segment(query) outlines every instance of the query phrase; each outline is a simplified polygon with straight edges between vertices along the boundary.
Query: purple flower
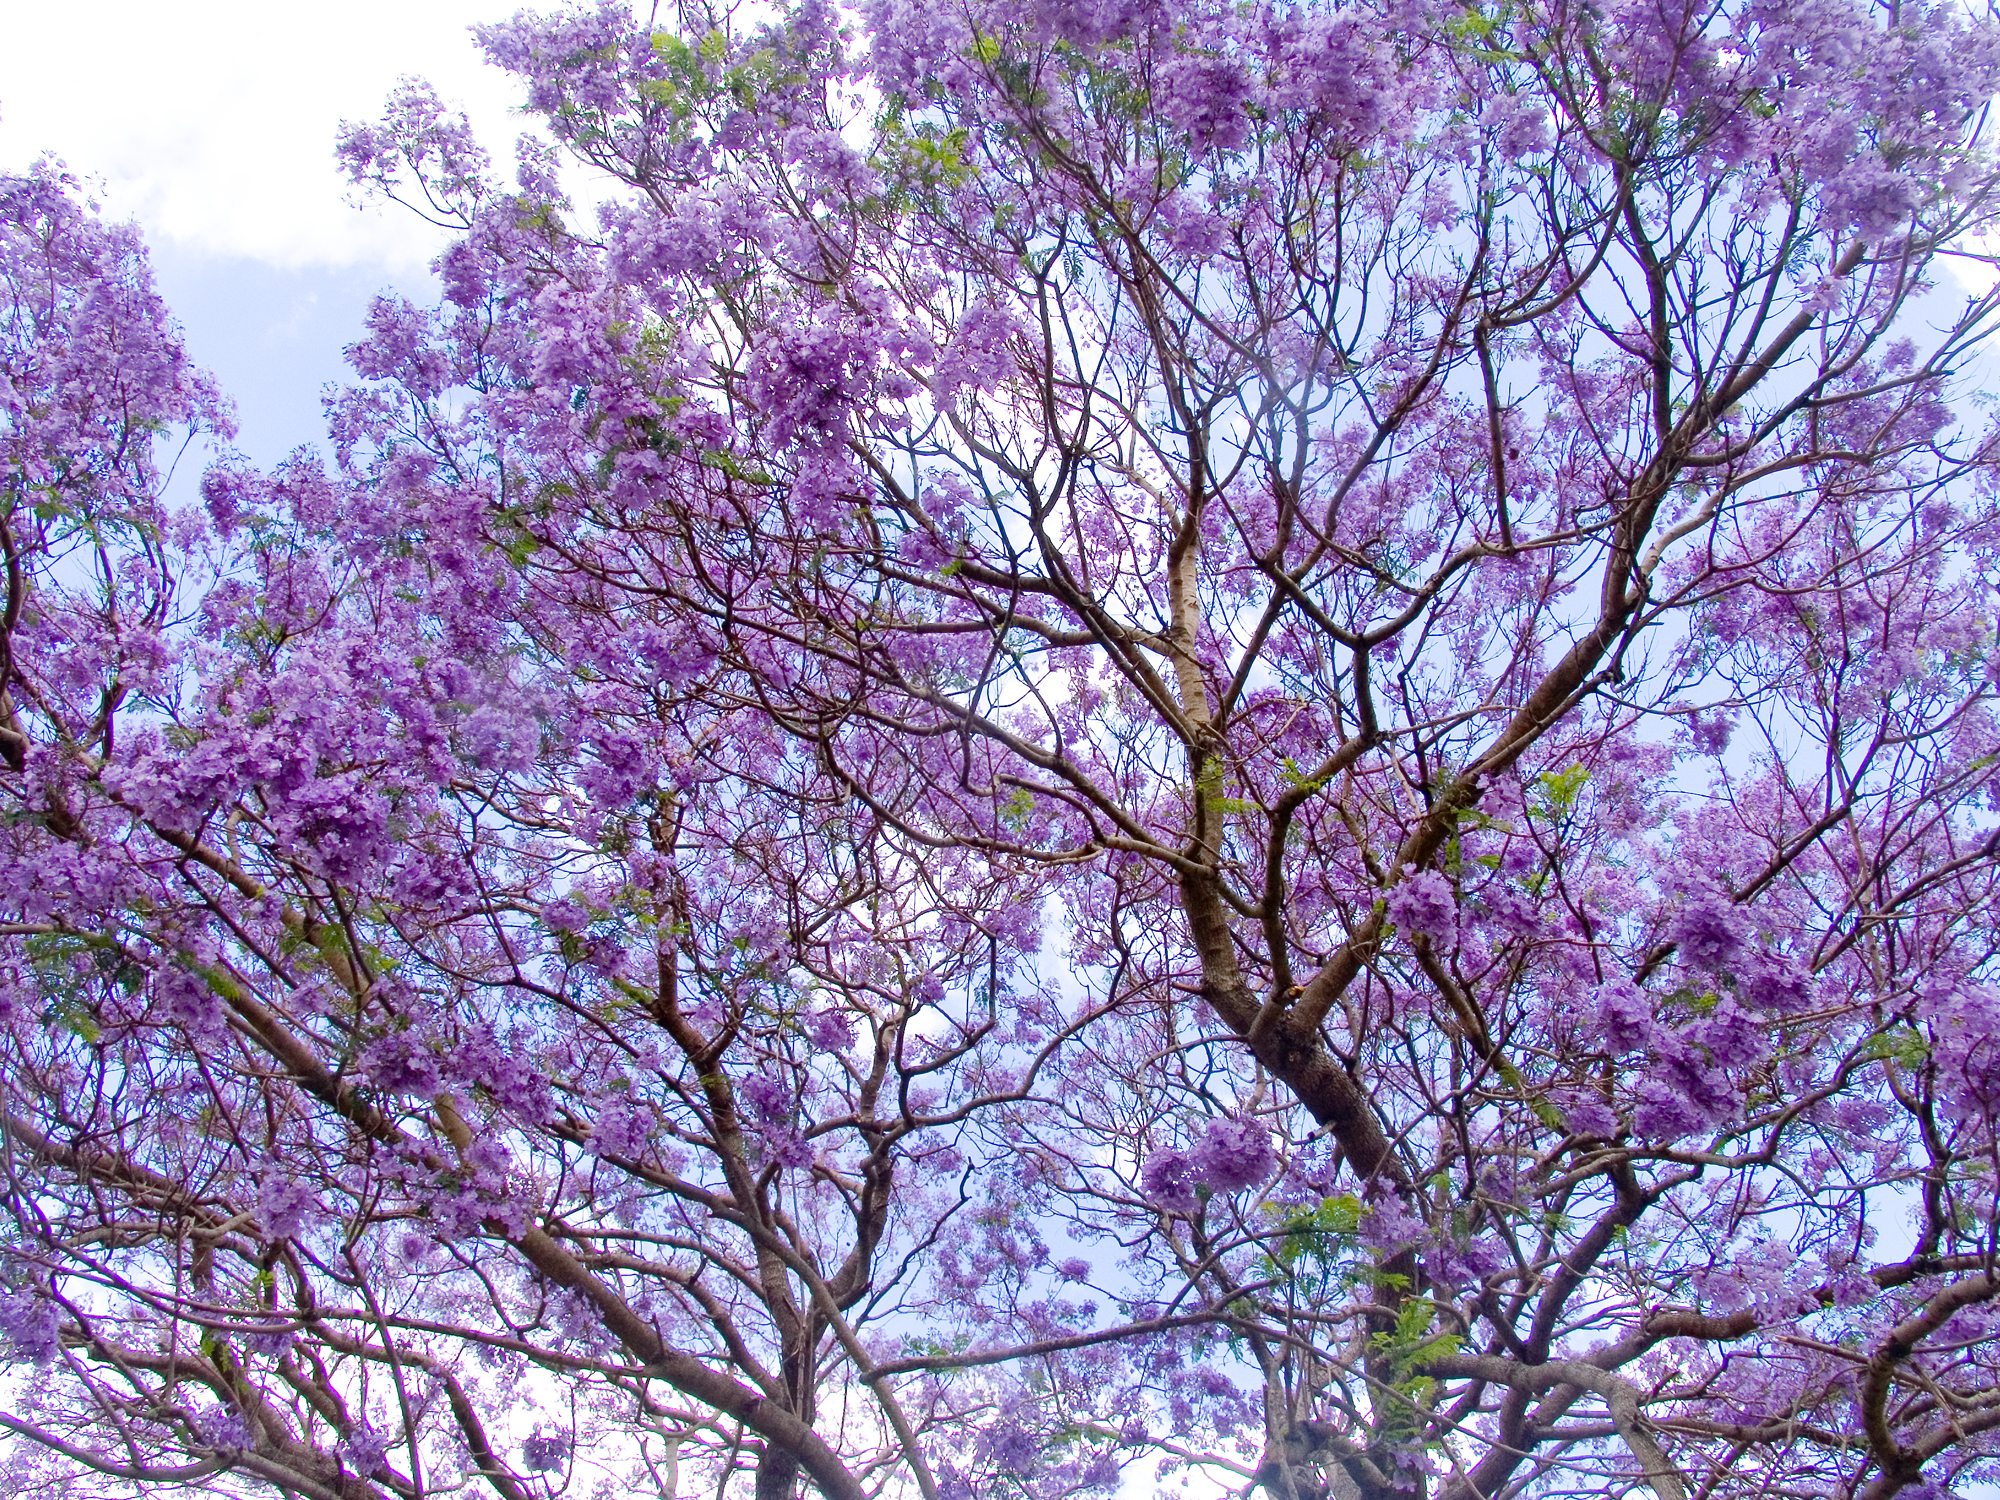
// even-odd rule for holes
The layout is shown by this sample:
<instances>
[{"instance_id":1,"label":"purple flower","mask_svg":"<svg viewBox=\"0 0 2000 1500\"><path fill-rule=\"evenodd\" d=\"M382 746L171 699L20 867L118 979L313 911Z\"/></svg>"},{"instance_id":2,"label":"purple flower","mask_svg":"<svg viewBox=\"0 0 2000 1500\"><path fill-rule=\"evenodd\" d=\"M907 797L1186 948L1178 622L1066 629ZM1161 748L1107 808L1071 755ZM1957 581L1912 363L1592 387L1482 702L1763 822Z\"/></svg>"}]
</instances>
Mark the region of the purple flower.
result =
<instances>
[{"instance_id":1,"label":"purple flower","mask_svg":"<svg viewBox=\"0 0 2000 1500\"><path fill-rule=\"evenodd\" d=\"M1580 1133L1602 1139L1615 1138L1622 1127L1618 1115L1598 1098L1584 1093L1565 1106L1564 1115L1569 1128Z\"/></svg>"},{"instance_id":2,"label":"purple flower","mask_svg":"<svg viewBox=\"0 0 2000 1500\"><path fill-rule=\"evenodd\" d=\"M370 1475L382 1465L388 1451L394 1444L394 1440L386 1434L379 1433L364 1422L349 1429L337 1448L337 1454L359 1475Z\"/></svg>"},{"instance_id":3,"label":"purple flower","mask_svg":"<svg viewBox=\"0 0 2000 1500\"><path fill-rule=\"evenodd\" d=\"M619 808L629 805L658 775L658 763L646 746L634 736L614 731L602 731L595 738L596 763L584 765L578 776L578 784L599 808Z\"/></svg>"},{"instance_id":4,"label":"purple flower","mask_svg":"<svg viewBox=\"0 0 2000 1500\"><path fill-rule=\"evenodd\" d=\"M797 442L816 448L837 441L847 427L849 415L862 401L882 346L879 335L859 324L837 319L822 320L816 313L803 310L794 320L777 325L752 351L744 389L754 404L770 419L772 440L781 445Z\"/></svg>"},{"instance_id":5,"label":"purple flower","mask_svg":"<svg viewBox=\"0 0 2000 1500\"><path fill-rule=\"evenodd\" d=\"M1211 1126L1195 1154L1196 1172L1217 1193L1233 1193L1265 1182L1276 1171L1278 1163L1267 1131L1253 1121L1241 1119L1219 1120Z\"/></svg>"},{"instance_id":6,"label":"purple flower","mask_svg":"<svg viewBox=\"0 0 2000 1500\"><path fill-rule=\"evenodd\" d=\"M41 1364L52 1358L59 1348L60 1313L54 1302L34 1286L0 1296L0 1336L15 1357Z\"/></svg>"},{"instance_id":7,"label":"purple flower","mask_svg":"<svg viewBox=\"0 0 2000 1500\"><path fill-rule=\"evenodd\" d=\"M1425 870L1408 872L1405 879L1389 893L1386 904L1388 919L1403 931L1441 943L1449 941L1455 929L1456 906L1452 887L1445 877L1436 871Z\"/></svg>"},{"instance_id":8,"label":"purple flower","mask_svg":"<svg viewBox=\"0 0 2000 1500\"><path fill-rule=\"evenodd\" d=\"M195 1424L203 1442L218 1450L245 1450L253 1447L256 1441L246 1417L235 1408L220 1406L196 1415Z\"/></svg>"},{"instance_id":9,"label":"purple flower","mask_svg":"<svg viewBox=\"0 0 2000 1500\"><path fill-rule=\"evenodd\" d=\"M675 691L681 691L715 663L716 653L713 644L689 628L668 629L648 624L640 627L635 635L639 657Z\"/></svg>"},{"instance_id":10,"label":"purple flower","mask_svg":"<svg viewBox=\"0 0 2000 1500\"><path fill-rule=\"evenodd\" d=\"M496 771L524 771L531 765L539 741L539 729L533 722L511 709L495 705L487 705L474 710L459 730L466 757L476 765Z\"/></svg>"},{"instance_id":11,"label":"purple flower","mask_svg":"<svg viewBox=\"0 0 2000 1500\"><path fill-rule=\"evenodd\" d=\"M454 1077L485 1091L501 1109L524 1121L539 1122L551 1117L554 1105L549 1080L534 1066L521 1037L503 1038L489 1029L481 1028L460 1039L448 1056Z\"/></svg>"},{"instance_id":12,"label":"purple flower","mask_svg":"<svg viewBox=\"0 0 2000 1500\"><path fill-rule=\"evenodd\" d=\"M1765 954L1754 954L1736 966L1737 991L1744 1003L1758 1009L1786 1014L1805 1009L1813 1002L1813 978L1807 967L1790 958Z\"/></svg>"},{"instance_id":13,"label":"purple flower","mask_svg":"<svg viewBox=\"0 0 2000 1500\"><path fill-rule=\"evenodd\" d=\"M1650 1047L1655 1029L1653 1009L1650 1000L1628 980L1617 980L1598 987L1592 996L1597 1030L1607 1051L1617 1055Z\"/></svg>"},{"instance_id":14,"label":"purple flower","mask_svg":"<svg viewBox=\"0 0 2000 1500\"><path fill-rule=\"evenodd\" d=\"M1393 1254L1424 1238L1427 1227L1421 1219L1412 1213L1399 1193L1384 1190L1362 1215L1359 1226L1362 1243L1373 1249Z\"/></svg>"},{"instance_id":15,"label":"purple flower","mask_svg":"<svg viewBox=\"0 0 2000 1500\"><path fill-rule=\"evenodd\" d=\"M308 1217L318 1209L316 1197L310 1189L295 1181L274 1175L265 1178L259 1189L256 1207L257 1220L273 1239L289 1239L295 1237L308 1221Z\"/></svg>"},{"instance_id":16,"label":"purple flower","mask_svg":"<svg viewBox=\"0 0 2000 1500\"><path fill-rule=\"evenodd\" d=\"M854 1044L857 1027L855 1014L846 1010L827 1008L807 1012L801 1018L801 1028L816 1048L828 1052L846 1053Z\"/></svg>"},{"instance_id":17,"label":"purple flower","mask_svg":"<svg viewBox=\"0 0 2000 1500\"><path fill-rule=\"evenodd\" d=\"M225 1012L220 998L207 980L180 968L167 968L155 972L152 982L153 990L167 1016L187 1029L191 1036L202 1039L212 1039L220 1035L226 1024Z\"/></svg>"},{"instance_id":18,"label":"purple flower","mask_svg":"<svg viewBox=\"0 0 2000 1500\"><path fill-rule=\"evenodd\" d=\"M558 1431L545 1433L538 1431L523 1440L523 1466L533 1473L551 1473L563 1468L569 1457L572 1445L569 1433Z\"/></svg>"},{"instance_id":19,"label":"purple flower","mask_svg":"<svg viewBox=\"0 0 2000 1500\"><path fill-rule=\"evenodd\" d=\"M1179 1148L1154 1153L1147 1158L1140 1172L1140 1187L1147 1199L1170 1212L1193 1213L1198 1206L1197 1188L1200 1184L1192 1154Z\"/></svg>"},{"instance_id":20,"label":"purple flower","mask_svg":"<svg viewBox=\"0 0 2000 1500\"><path fill-rule=\"evenodd\" d=\"M553 931L562 932L580 932L590 924L590 913L575 900L565 897L544 904L541 912L543 923Z\"/></svg>"},{"instance_id":21,"label":"purple flower","mask_svg":"<svg viewBox=\"0 0 2000 1500\"><path fill-rule=\"evenodd\" d=\"M939 357L931 380L935 398L943 402L967 387L988 392L996 388L1009 367L1008 342L1017 330L1009 316L989 304L979 304L968 310Z\"/></svg>"},{"instance_id":22,"label":"purple flower","mask_svg":"<svg viewBox=\"0 0 2000 1500\"><path fill-rule=\"evenodd\" d=\"M1020 1404L1010 1402L998 1420L982 1434L980 1446L988 1460L1002 1472L1018 1478L1029 1477L1040 1467L1044 1439L1030 1424Z\"/></svg>"},{"instance_id":23,"label":"purple flower","mask_svg":"<svg viewBox=\"0 0 2000 1500\"><path fill-rule=\"evenodd\" d=\"M1536 902L1525 893L1495 881L1480 893L1480 904L1498 928L1505 934L1517 936L1535 935L1539 931L1540 923Z\"/></svg>"},{"instance_id":24,"label":"purple flower","mask_svg":"<svg viewBox=\"0 0 2000 1500\"><path fill-rule=\"evenodd\" d=\"M1713 971L1725 968L1742 951L1750 927L1741 910L1722 893L1709 889L1699 889L1689 894L1668 930L1668 939L1676 944L1682 961L1694 967Z\"/></svg>"},{"instance_id":25,"label":"purple flower","mask_svg":"<svg viewBox=\"0 0 2000 1500\"><path fill-rule=\"evenodd\" d=\"M1692 744L1700 754L1711 757L1719 757L1725 752L1735 726L1735 717L1724 708L1691 711L1686 718L1686 725Z\"/></svg>"},{"instance_id":26,"label":"purple flower","mask_svg":"<svg viewBox=\"0 0 2000 1500\"><path fill-rule=\"evenodd\" d=\"M1548 113L1538 105L1525 104L1519 95L1499 94L1488 101L1480 119L1480 126L1495 133L1497 147L1504 156L1514 159L1548 150Z\"/></svg>"},{"instance_id":27,"label":"purple flower","mask_svg":"<svg viewBox=\"0 0 2000 1500\"><path fill-rule=\"evenodd\" d=\"M1931 985L1920 1001L1918 1015L1929 1024L1932 1050L1951 1086L1941 1103L1953 1118L2000 1117L2000 989L1976 984Z\"/></svg>"},{"instance_id":28,"label":"purple flower","mask_svg":"<svg viewBox=\"0 0 2000 1500\"><path fill-rule=\"evenodd\" d=\"M1212 1122L1192 1147L1159 1151L1148 1157L1140 1173L1141 1190L1150 1201L1171 1212L1193 1213L1203 1192L1231 1194L1267 1181L1277 1169L1278 1160L1265 1128L1247 1119L1225 1119Z\"/></svg>"},{"instance_id":29,"label":"purple flower","mask_svg":"<svg viewBox=\"0 0 2000 1500\"><path fill-rule=\"evenodd\" d=\"M737 1085L737 1095L752 1118L761 1124L789 1122L793 1114L793 1097L791 1089L782 1081L762 1073L753 1073L741 1079Z\"/></svg>"},{"instance_id":30,"label":"purple flower","mask_svg":"<svg viewBox=\"0 0 2000 1500\"><path fill-rule=\"evenodd\" d=\"M1687 1037L1701 1046L1717 1066L1725 1068L1745 1068L1761 1062L1769 1053L1770 1036L1767 1026L1748 1015L1732 999L1724 998L1710 1015L1687 1028Z\"/></svg>"},{"instance_id":31,"label":"purple flower","mask_svg":"<svg viewBox=\"0 0 2000 1500\"><path fill-rule=\"evenodd\" d=\"M294 1329L283 1327L271 1327L246 1334L243 1341L246 1348L253 1354L274 1358L283 1355L296 1341L297 1335Z\"/></svg>"},{"instance_id":32,"label":"purple flower","mask_svg":"<svg viewBox=\"0 0 2000 1500\"><path fill-rule=\"evenodd\" d=\"M436 1242L426 1235L413 1231L409 1231L396 1236L394 1244L395 1252L405 1265L412 1269L421 1268L430 1258L436 1247Z\"/></svg>"},{"instance_id":33,"label":"purple flower","mask_svg":"<svg viewBox=\"0 0 2000 1500\"><path fill-rule=\"evenodd\" d=\"M811 1145L800 1132L795 1130L787 1132L768 1132L764 1138L769 1159L790 1170L803 1170L811 1166L814 1158Z\"/></svg>"},{"instance_id":34,"label":"purple flower","mask_svg":"<svg viewBox=\"0 0 2000 1500\"><path fill-rule=\"evenodd\" d=\"M1633 1112L1632 1127L1636 1134L1647 1139L1670 1143L1702 1129L1712 1123L1710 1115L1695 1102L1684 1089L1662 1079L1649 1077L1641 1082L1638 1089L1639 1102Z\"/></svg>"},{"instance_id":35,"label":"purple flower","mask_svg":"<svg viewBox=\"0 0 2000 1500\"><path fill-rule=\"evenodd\" d=\"M442 1073L438 1056L430 1047L409 1032L398 1032L382 1038L365 1051L362 1057L362 1070L377 1088L392 1094L411 1094L427 1098L435 1096L442 1084Z\"/></svg>"},{"instance_id":36,"label":"purple flower","mask_svg":"<svg viewBox=\"0 0 2000 1500\"><path fill-rule=\"evenodd\" d=\"M226 539L233 535L245 511L254 506L260 487L256 475L226 466L212 468L203 478L200 489L204 504L218 533Z\"/></svg>"},{"instance_id":37,"label":"purple flower","mask_svg":"<svg viewBox=\"0 0 2000 1500\"><path fill-rule=\"evenodd\" d=\"M1077 1478L1078 1485L1090 1490L1110 1491L1116 1489L1122 1477L1122 1469L1114 1453L1108 1449L1098 1449L1093 1452Z\"/></svg>"},{"instance_id":38,"label":"purple flower","mask_svg":"<svg viewBox=\"0 0 2000 1500\"><path fill-rule=\"evenodd\" d=\"M1186 133L1197 150L1231 151L1241 146L1248 137L1247 105L1251 102L1250 81L1239 63L1225 57L1180 56L1165 64L1158 73L1156 98L1163 115Z\"/></svg>"},{"instance_id":39,"label":"purple flower","mask_svg":"<svg viewBox=\"0 0 2000 1500\"><path fill-rule=\"evenodd\" d=\"M811 1165L813 1158L811 1147L802 1133L793 1090L785 1082L762 1073L752 1073L736 1083L737 1097L751 1121L752 1129L768 1160L792 1169L802 1169Z\"/></svg>"},{"instance_id":40,"label":"purple flower","mask_svg":"<svg viewBox=\"0 0 2000 1500\"><path fill-rule=\"evenodd\" d=\"M618 1095L602 1108L593 1126L590 1141L591 1150L602 1155L636 1158L644 1151L654 1132L655 1122L650 1111L627 1096Z\"/></svg>"}]
</instances>

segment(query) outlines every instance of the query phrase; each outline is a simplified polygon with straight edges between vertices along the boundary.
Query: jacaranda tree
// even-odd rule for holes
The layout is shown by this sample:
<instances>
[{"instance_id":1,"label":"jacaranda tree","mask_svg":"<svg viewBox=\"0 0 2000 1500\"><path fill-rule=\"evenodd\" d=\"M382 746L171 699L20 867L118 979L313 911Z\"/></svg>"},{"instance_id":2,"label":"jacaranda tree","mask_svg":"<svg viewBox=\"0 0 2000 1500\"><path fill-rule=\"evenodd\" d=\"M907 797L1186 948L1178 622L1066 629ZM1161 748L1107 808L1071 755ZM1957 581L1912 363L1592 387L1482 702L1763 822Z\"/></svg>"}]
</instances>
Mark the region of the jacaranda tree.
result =
<instances>
[{"instance_id":1,"label":"jacaranda tree","mask_svg":"<svg viewBox=\"0 0 2000 1500\"><path fill-rule=\"evenodd\" d=\"M299 1495L1057 1496L1145 1492L1156 1474L1287 1499L1556 1495L1931 1497L2000 1479L2000 643L2000 439L1979 399L1999 177L1985 112L2000 83L2000 19L1959 6L1792 0L1316 4L880 0L638 21L616 5L480 30L545 127L504 187L460 121L414 83L339 146L353 179L455 226L439 307L376 303L320 457L210 472L197 508L162 500L163 434L227 422L180 352L130 232L102 227L49 170L5 183L4 512L4 1327L14 1483L93 1496L175 1486Z\"/></svg>"}]
</instances>

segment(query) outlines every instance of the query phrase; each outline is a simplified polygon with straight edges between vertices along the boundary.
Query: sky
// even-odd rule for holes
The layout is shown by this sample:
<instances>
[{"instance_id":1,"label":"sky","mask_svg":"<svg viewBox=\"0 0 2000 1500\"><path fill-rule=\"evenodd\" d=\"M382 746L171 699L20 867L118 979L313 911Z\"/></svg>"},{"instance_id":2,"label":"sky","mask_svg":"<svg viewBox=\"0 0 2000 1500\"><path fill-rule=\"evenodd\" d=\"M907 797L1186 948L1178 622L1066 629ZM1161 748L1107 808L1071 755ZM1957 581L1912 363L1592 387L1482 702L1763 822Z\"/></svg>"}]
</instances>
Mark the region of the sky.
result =
<instances>
[{"instance_id":1,"label":"sky","mask_svg":"<svg viewBox=\"0 0 2000 1500\"><path fill-rule=\"evenodd\" d=\"M447 101L465 110L496 160L507 162L524 121L510 80L484 63L467 27L511 16L524 0L345 0L338 8L236 0L94 0L86 15L50 0L0 0L0 171L17 171L48 152L89 185L108 218L137 221L151 246L157 280L197 362L214 371L239 408L239 450L264 465L321 435L320 389L343 376L341 350L358 336L369 299L389 288L429 301L427 262L445 243L444 233L393 203L356 207L333 162L333 146L340 121L374 119L401 75L428 77Z\"/></svg>"},{"instance_id":2,"label":"sky","mask_svg":"<svg viewBox=\"0 0 2000 1500\"><path fill-rule=\"evenodd\" d=\"M357 337L368 300L386 288L431 301L427 263L444 245L444 233L395 205L355 206L331 155L340 121L374 119L400 76L421 75L468 115L498 162L511 160L513 139L525 126L510 79L484 64L467 28L507 17L528 0L346 0L338 9L250 0L93 0L86 28L69 7L50 0L0 0L0 171L21 169L46 151L91 185L108 216L138 221L152 248L157 278L198 362L215 372L238 406L238 450L264 466L321 435L321 387L344 376L341 350Z\"/></svg>"}]
</instances>

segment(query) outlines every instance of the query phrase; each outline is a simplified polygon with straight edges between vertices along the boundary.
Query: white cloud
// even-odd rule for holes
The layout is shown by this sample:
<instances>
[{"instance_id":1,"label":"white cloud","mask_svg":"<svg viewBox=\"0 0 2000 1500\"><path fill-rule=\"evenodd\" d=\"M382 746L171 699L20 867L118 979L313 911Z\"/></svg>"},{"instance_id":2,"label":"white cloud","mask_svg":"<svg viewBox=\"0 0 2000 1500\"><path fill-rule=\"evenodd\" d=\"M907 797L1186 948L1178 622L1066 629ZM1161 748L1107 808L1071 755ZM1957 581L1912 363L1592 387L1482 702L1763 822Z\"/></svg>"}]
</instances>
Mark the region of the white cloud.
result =
<instances>
[{"instance_id":1,"label":"white cloud","mask_svg":"<svg viewBox=\"0 0 2000 1500\"><path fill-rule=\"evenodd\" d=\"M0 0L0 167L18 169L46 150L62 157L73 172L100 185L99 197L110 216L136 218L154 241L171 240L197 254L246 257L287 269L373 266L398 272L421 267L443 243L440 233L394 205L356 211L332 160L334 138L341 119L374 119L400 75L426 76L447 101L466 110L495 159L506 163L525 120L511 111L518 97L513 81L484 63L466 27L513 14L519 0L347 0L338 6L211 0L100 0L76 11L45 0Z\"/></svg>"}]
</instances>

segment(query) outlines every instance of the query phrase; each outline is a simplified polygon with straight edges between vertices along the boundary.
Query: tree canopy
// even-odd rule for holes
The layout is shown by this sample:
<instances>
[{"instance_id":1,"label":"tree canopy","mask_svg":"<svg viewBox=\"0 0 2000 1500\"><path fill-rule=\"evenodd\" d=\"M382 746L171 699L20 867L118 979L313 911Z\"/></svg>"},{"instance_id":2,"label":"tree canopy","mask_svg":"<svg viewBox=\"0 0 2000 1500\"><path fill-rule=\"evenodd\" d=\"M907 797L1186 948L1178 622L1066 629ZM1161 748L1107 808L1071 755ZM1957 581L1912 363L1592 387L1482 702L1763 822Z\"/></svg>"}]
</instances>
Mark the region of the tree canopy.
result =
<instances>
[{"instance_id":1,"label":"tree canopy","mask_svg":"<svg viewBox=\"0 0 2000 1500\"><path fill-rule=\"evenodd\" d=\"M1977 385L1993 280L2000 19L1959 5L1819 0L1240 0L810 0L772 15L579 9L476 30L540 123L508 181L421 83L339 141L351 179L451 226L437 306L375 302L320 452L211 470L196 505L168 503L156 449L230 418L154 295L136 232L101 224L53 167L0 180L0 1291L6 1476L19 1494L218 1493L385 1500L458 1494L1058 1500L1194 1484L1281 1500L1484 1500L1535 1495L1939 1497L2000 1478L1999 435Z\"/></svg>"}]
</instances>

